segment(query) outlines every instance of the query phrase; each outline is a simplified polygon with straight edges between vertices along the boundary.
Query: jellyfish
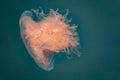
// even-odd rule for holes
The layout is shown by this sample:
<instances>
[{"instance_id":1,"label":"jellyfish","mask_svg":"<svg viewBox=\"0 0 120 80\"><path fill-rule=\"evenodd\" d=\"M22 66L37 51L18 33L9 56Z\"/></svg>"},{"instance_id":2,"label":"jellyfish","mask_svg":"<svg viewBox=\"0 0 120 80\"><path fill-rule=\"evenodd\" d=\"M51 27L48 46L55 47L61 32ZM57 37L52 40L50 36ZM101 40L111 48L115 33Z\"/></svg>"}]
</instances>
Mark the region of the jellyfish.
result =
<instances>
[{"instance_id":1,"label":"jellyfish","mask_svg":"<svg viewBox=\"0 0 120 80\"><path fill-rule=\"evenodd\" d=\"M23 12L20 18L19 25L20 23L20 31L21 37L26 48L28 52L32 57L36 64L41 68L47 71L53 70L54 66L55 55L58 55L62 53L60 52L66 52L64 53L68 55L73 54L77 54L75 55L80 56L78 46L80 46L79 41L80 40L77 33L76 28L77 30L77 26L73 24L74 25L70 25L71 19L67 19L67 16L69 12L69 10L66 10L66 13L62 15L58 10L59 9L55 10L51 9L50 8L49 13L45 14L43 10L40 11L39 9L35 10L31 9L33 10L27 10Z\"/></svg>"}]
</instances>

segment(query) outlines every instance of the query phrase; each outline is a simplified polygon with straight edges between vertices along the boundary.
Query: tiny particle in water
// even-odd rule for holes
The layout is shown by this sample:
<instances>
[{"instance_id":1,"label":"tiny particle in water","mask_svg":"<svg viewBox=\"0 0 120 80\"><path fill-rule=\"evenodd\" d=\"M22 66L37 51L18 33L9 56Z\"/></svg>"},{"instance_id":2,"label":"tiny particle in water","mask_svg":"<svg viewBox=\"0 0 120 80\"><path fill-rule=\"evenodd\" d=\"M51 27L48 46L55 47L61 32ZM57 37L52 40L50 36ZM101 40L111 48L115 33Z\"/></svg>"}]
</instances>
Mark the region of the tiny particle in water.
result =
<instances>
[{"instance_id":1,"label":"tiny particle in water","mask_svg":"<svg viewBox=\"0 0 120 80\"><path fill-rule=\"evenodd\" d=\"M79 56L78 46L80 45L79 42L79 38L76 31L77 26L76 25L72 25L72 26L67 23L72 22L66 18L69 10L66 10L66 13L63 15L58 12L58 10L56 10L50 9L50 12L47 14L46 15L43 11L43 9L40 13L39 10L34 10L28 11L28 10L23 12L20 18L20 31L22 39L28 51L33 58L37 65L43 69L47 71L49 71L53 69L54 67L54 55L56 54L60 54L61 50L63 53L63 51L67 53L66 54L70 55L71 53L71 51L78 55Z\"/></svg>"}]
</instances>

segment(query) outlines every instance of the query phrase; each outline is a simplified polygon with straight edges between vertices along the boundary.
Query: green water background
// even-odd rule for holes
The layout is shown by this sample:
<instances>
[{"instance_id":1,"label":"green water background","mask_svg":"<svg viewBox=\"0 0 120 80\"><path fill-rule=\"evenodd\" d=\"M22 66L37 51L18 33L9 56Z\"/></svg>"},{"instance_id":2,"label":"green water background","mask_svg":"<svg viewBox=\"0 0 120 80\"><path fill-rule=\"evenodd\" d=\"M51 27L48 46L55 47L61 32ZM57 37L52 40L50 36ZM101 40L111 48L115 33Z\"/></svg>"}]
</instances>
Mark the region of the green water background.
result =
<instances>
[{"instance_id":1,"label":"green water background","mask_svg":"<svg viewBox=\"0 0 120 80\"><path fill-rule=\"evenodd\" d=\"M6 1L1 1L0 20L0 73L0 80L120 80L120 1L118 0L65 0L8 0ZM60 58L59 59L55 61L55 67L53 71L47 72L41 69L36 65L31 57L28 53L21 39L20 34L19 22L20 16L24 10L29 10L33 8L37 8L40 6L44 9L51 9L49 8L56 9L69 9L70 11L69 16L73 18L72 23L78 25L78 29L77 29L79 36L81 40L81 45L84 49L83 53L80 58L75 58L68 60Z\"/></svg>"}]
</instances>

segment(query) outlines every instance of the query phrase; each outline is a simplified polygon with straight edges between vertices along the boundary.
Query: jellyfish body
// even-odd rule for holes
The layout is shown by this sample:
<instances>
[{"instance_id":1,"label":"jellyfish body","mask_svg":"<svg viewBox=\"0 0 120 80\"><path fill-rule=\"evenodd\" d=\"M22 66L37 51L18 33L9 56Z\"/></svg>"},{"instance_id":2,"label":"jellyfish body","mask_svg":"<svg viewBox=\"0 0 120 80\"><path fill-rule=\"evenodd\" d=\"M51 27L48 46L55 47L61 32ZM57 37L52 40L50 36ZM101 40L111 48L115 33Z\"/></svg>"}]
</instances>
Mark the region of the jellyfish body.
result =
<instances>
[{"instance_id":1,"label":"jellyfish body","mask_svg":"<svg viewBox=\"0 0 120 80\"><path fill-rule=\"evenodd\" d=\"M76 27L75 25L71 26L68 24L68 20L66 18L67 13L68 15L67 11L65 16L64 16L59 13L58 12L51 9L49 14L45 15L43 11L42 12L36 11L38 10L31 11L27 11L23 12L23 13L20 18L20 31L22 39L28 51L33 58L37 65L43 69L48 71L53 69L54 65L54 55L56 54L60 54L61 51L65 51L67 53L65 54L70 54L69 50L74 50L78 45L79 47L79 40L78 36L76 32ZM36 22L33 18L33 13L39 16L37 17L40 19L42 20L37 21ZM41 18L42 16L42 19Z\"/></svg>"}]
</instances>

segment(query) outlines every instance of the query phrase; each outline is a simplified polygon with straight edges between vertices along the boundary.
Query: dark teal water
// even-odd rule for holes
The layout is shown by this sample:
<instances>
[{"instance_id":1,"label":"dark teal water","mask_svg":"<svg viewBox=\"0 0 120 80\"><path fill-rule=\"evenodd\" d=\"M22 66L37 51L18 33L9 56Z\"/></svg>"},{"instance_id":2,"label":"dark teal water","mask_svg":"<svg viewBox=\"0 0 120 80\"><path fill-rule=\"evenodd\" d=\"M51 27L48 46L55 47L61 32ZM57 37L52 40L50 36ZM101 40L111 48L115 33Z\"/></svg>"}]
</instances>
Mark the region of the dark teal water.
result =
<instances>
[{"instance_id":1,"label":"dark teal water","mask_svg":"<svg viewBox=\"0 0 120 80\"><path fill-rule=\"evenodd\" d=\"M120 80L120 27L120 1L118 0L90 0L92 1L86 0L11 0L13 1L10 0L1 2L0 19L0 36L1 34L0 41L0 80ZM39 68L34 62L24 46L20 36L19 21L19 19L21 15L24 10L29 10L33 8L37 8L40 6L46 10L51 8L54 9L69 9L70 11L69 16L73 17L72 23L74 23L78 26L78 30L79 36L81 40L81 45L84 49L83 53L80 58L75 58L68 60L60 58L57 58L59 59L55 61L55 67L53 71L47 72Z\"/></svg>"}]
</instances>

